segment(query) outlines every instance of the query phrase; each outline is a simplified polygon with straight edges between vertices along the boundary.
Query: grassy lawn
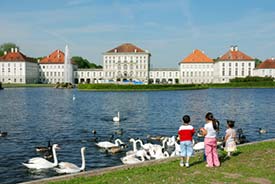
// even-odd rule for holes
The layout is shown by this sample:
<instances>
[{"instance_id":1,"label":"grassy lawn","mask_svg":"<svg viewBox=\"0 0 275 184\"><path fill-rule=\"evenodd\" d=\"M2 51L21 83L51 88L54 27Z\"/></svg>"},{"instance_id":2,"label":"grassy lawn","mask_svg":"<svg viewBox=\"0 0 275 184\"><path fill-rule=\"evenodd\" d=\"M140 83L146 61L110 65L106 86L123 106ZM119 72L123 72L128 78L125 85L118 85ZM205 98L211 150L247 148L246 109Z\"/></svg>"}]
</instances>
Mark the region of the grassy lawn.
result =
<instances>
[{"instance_id":1,"label":"grassy lawn","mask_svg":"<svg viewBox=\"0 0 275 184\"><path fill-rule=\"evenodd\" d=\"M5 88L15 88L30 87L53 87L56 85L54 84L2 84L2 87Z\"/></svg>"},{"instance_id":2,"label":"grassy lawn","mask_svg":"<svg viewBox=\"0 0 275 184\"><path fill-rule=\"evenodd\" d=\"M180 167L179 164L179 159L174 160L163 163L158 163L147 166L143 166L135 168L119 170L96 176L80 177L65 181L54 182L50 182L50 184L88 184L92 183L105 184L112 184L116 183L120 184L144 184L153 183L157 184L162 183L169 183L173 184L178 183L211 183L215 184L226 183L259 183L270 184L275 183L275 141L262 142L250 145L246 145L238 148L238 151L230 159L226 159L224 151L220 153L222 165L217 168L206 168L205 163L202 158L202 154L199 154L192 158L190 168Z\"/></svg>"}]
</instances>

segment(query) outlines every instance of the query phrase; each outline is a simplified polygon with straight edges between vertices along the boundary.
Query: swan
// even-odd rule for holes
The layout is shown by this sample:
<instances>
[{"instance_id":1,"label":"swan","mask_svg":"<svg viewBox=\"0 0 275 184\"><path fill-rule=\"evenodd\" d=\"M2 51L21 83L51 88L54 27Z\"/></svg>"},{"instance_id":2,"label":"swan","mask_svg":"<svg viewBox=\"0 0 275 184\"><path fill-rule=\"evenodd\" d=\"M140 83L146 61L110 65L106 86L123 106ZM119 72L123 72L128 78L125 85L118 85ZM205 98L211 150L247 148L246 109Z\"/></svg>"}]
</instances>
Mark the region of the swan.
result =
<instances>
[{"instance_id":1,"label":"swan","mask_svg":"<svg viewBox=\"0 0 275 184\"><path fill-rule=\"evenodd\" d=\"M267 130L265 129L259 128L258 132L259 134L263 134L267 133Z\"/></svg>"},{"instance_id":2,"label":"swan","mask_svg":"<svg viewBox=\"0 0 275 184\"><path fill-rule=\"evenodd\" d=\"M104 141L96 143L97 146L101 148L108 149L112 147L116 147L121 145L119 144L124 144L120 139L116 139L115 142L116 143L112 143L108 141Z\"/></svg>"},{"instance_id":3,"label":"swan","mask_svg":"<svg viewBox=\"0 0 275 184\"><path fill-rule=\"evenodd\" d=\"M201 142L195 143L194 139L192 142L193 142L193 150L195 151L199 151L204 149L205 147L204 142Z\"/></svg>"},{"instance_id":4,"label":"swan","mask_svg":"<svg viewBox=\"0 0 275 184\"><path fill-rule=\"evenodd\" d=\"M120 120L120 113L118 111L117 116L118 117L113 117L113 121L115 122L119 122Z\"/></svg>"},{"instance_id":5,"label":"swan","mask_svg":"<svg viewBox=\"0 0 275 184\"><path fill-rule=\"evenodd\" d=\"M47 146L42 146L36 147L36 151L38 152L42 152L51 151L52 150L52 146L50 141L48 141L48 146L46 147Z\"/></svg>"},{"instance_id":6,"label":"swan","mask_svg":"<svg viewBox=\"0 0 275 184\"><path fill-rule=\"evenodd\" d=\"M45 169L52 168L58 165L58 162L56 154L56 149L58 149L59 148L57 144L54 144L52 148L53 153L54 161L53 163L48 161L48 160L45 159L40 157L36 157L28 160L28 163L21 163L25 166L30 169Z\"/></svg>"},{"instance_id":7,"label":"swan","mask_svg":"<svg viewBox=\"0 0 275 184\"><path fill-rule=\"evenodd\" d=\"M121 160L123 164L133 164L140 163L145 161L145 159L143 155L140 156L141 160L135 157L135 155L127 155L129 156L122 157Z\"/></svg>"},{"instance_id":8,"label":"swan","mask_svg":"<svg viewBox=\"0 0 275 184\"><path fill-rule=\"evenodd\" d=\"M82 163L81 167L79 167L72 163L66 162L60 162L58 165L59 168L55 168L55 171L60 174L66 173L67 174L71 174L80 172L84 170L85 168L85 154L84 156L86 148L84 147L81 148L81 153Z\"/></svg>"},{"instance_id":9,"label":"swan","mask_svg":"<svg viewBox=\"0 0 275 184\"><path fill-rule=\"evenodd\" d=\"M73 98L73 102L76 98L74 94L72 100Z\"/></svg>"}]
</instances>

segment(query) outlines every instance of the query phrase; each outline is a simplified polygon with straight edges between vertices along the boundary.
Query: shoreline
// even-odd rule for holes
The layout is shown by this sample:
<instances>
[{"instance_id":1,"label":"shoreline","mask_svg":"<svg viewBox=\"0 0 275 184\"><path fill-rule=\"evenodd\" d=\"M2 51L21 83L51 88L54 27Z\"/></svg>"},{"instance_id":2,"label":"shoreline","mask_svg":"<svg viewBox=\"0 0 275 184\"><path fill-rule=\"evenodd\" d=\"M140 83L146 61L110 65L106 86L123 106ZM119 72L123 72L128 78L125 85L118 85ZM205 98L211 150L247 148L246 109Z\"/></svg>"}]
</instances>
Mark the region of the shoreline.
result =
<instances>
[{"instance_id":1,"label":"shoreline","mask_svg":"<svg viewBox=\"0 0 275 184\"><path fill-rule=\"evenodd\" d=\"M175 157L172 157L164 159L156 160L151 160L140 163L129 165L122 165L110 167L103 168L91 170L79 173L73 174L64 175L47 178L36 180L29 181L20 183L21 184L45 184L49 182L63 181L75 178L82 177L87 177L98 176L116 171L120 171L130 169L137 168L145 166L150 166L155 164L164 163L176 160L180 158L179 156ZM275 138L271 138L266 140L258 141L251 142L239 145L237 146L240 147L241 147L255 144L265 142L271 142L275 141Z\"/></svg>"}]
</instances>

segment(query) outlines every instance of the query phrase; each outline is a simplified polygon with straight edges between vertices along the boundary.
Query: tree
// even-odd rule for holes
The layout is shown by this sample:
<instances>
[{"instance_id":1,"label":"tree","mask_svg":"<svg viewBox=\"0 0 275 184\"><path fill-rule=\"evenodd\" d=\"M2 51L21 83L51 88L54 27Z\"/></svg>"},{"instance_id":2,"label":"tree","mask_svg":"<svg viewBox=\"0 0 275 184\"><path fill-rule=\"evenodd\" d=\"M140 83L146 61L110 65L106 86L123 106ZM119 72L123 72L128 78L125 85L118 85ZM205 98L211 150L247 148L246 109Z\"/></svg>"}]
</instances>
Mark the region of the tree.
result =
<instances>
[{"instance_id":1,"label":"tree","mask_svg":"<svg viewBox=\"0 0 275 184\"><path fill-rule=\"evenodd\" d=\"M78 56L74 56L73 55L72 60L77 64L78 68L102 68L102 67L101 65L97 65L94 63L89 62L87 59L83 59L82 57Z\"/></svg>"},{"instance_id":2,"label":"tree","mask_svg":"<svg viewBox=\"0 0 275 184\"><path fill-rule=\"evenodd\" d=\"M255 63L255 67L256 67L261 63L263 62L259 59L257 58L254 59Z\"/></svg>"},{"instance_id":3,"label":"tree","mask_svg":"<svg viewBox=\"0 0 275 184\"><path fill-rule=\"evenodd\" d=\"M2 43L4 44L0 45L0 56L3 56L5 51L10 52L11 50L11 48L18 48L19 50L19 46L18 46L14 43L8 42L6 43Z\"/></svg>"}]
</instances>

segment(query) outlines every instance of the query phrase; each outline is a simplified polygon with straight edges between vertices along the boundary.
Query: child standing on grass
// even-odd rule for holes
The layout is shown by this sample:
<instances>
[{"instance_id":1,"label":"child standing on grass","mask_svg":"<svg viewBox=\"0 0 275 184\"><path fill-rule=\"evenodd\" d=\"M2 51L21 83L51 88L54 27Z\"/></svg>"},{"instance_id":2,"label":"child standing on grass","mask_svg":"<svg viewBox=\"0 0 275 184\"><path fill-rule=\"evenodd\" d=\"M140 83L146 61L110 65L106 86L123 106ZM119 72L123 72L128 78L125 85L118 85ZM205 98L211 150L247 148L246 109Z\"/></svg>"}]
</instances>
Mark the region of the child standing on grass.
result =
<instances>
[{"instance_id":1,"label":"child standing on grass","mask_svg":"<svg viewBox=\"0 0 275 184\"><path fill-rule=\"evenodd\" d=\"M189 124L191 120L190 117L191 116L186 115L182 117L183 123L183 125L181 125L178 131L178 133L180 140L181 158L180 165L182 168L185 164L186 167L189 167L189 161L191 154L192 156L193 151L192 138L195 132L195 130L193 126ZM186 157L186 162L184 165L184 157Z\"/></svg>"},{"instance_id":2,"label":"child standing on grass","mask_svg":"<svg viewBox=\"0 0 275 184\"><path fill-rule=\"evenodd\" d=\"M220 166L220 162L218 156L217 148L217 144L216 135L219 130L219 124L218 120L216 120L211 112L208 112L205 117L206 121L205 127L200 129L205 137L204 141L205 147L205 152L207 163L206 167L216 167Z\"/></svg>"},{"instance_id":3,"label":"child standing on grass","mask_svg":"<svg viewBox=\"0 0 275 184\"><path fill-rule=\"evenodd\" d=\"M227 120L227 128L225 137L224 142L225 140L225 146L224 150L227 152L227 156L229 157L231 156L231 152L237 151L236 150L236 141L235 143L236 136L236 132L234 128L234 124L235 122L231 120Z\"/></svg>"}]
</instances>

